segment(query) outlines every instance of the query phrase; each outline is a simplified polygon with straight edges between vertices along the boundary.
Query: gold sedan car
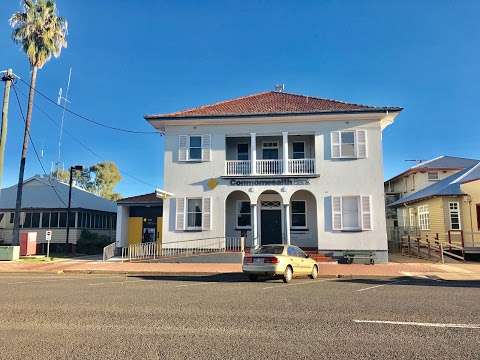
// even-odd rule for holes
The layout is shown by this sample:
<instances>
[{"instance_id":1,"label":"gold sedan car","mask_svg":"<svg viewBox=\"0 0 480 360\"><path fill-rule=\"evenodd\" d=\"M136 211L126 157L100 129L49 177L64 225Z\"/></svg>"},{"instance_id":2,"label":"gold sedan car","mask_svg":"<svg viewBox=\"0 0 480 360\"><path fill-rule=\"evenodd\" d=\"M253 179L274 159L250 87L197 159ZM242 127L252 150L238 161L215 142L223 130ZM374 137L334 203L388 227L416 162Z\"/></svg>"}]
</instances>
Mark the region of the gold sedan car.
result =
<instances>
[{"instance_id":1,"label":"gold sedan car","mask_svg":"<svg viewBox=\"0 0 480 360\"><path fill-rule=\"evenodd\" d=\"M318 275L318 264L297 246L276 244L264 245L250 255L244 257L242 269L244 273L248 274L250 280L255 281L261 276L281 277L285 283L290 282L293 277L308 276L313 279L316 279Z\"/></svg>"}]
</instances>

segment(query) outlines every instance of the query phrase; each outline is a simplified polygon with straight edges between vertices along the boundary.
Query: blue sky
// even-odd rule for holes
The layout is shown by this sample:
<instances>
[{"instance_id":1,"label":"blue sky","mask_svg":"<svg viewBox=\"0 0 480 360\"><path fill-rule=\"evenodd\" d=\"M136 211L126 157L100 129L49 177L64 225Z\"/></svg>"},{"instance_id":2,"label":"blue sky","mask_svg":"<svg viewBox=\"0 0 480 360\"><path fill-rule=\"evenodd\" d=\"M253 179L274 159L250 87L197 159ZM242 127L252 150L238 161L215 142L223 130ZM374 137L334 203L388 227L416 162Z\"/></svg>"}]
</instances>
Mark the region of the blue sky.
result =
<instances>
[{"instance_id":1,"label":"blue sky","mask_svg":"<svg viewBox=\"0 0 480 360\"><path fill-rule=\"evenodd\" d=\"M480 91L480 23L478 17L480 1L376 1L338 0L306 1L169 1L57 0L59 12L69 20L69 46L59 59L53 59L39 72L38 89L56 99L59 87L65 87L69 68L74 68L70 95L72 109L94 119L114 126L147 131L151 129L143 119L143 114L169 112L270 89L277 83L285 83L286 91L373 105L392 105L405 107L395 124L384 131L384 165L386 179L410 165L404 159L427 159L444 154L480 158L480 126L476 114ZM124 195L143 193L163 184L162 139L157 135L138 135L119 133L93 126L67 114L64 127L105 159L115 161L122 170L140 178L143 183L125 176L117 189ZM29 75L28 63L24 55L10 39L9 15L19 7L20 0L9 0L0 2L0 70L9 67L26 79ZM4 184L16 183L23 125L19 118L16 101L12 92ZM32 134L38 148L43 149L43 161L48 169L56 158L58 129L36 109L32 121ZM62 158L66 164L78 163L93 164L99 160L65 134ZM26 177L42 172L31 149L27 161ZM57 120L61 117L58 109L37 97L37 105ZM19 90L27 91L20 83Z\"/></svg>"}]
</instances>

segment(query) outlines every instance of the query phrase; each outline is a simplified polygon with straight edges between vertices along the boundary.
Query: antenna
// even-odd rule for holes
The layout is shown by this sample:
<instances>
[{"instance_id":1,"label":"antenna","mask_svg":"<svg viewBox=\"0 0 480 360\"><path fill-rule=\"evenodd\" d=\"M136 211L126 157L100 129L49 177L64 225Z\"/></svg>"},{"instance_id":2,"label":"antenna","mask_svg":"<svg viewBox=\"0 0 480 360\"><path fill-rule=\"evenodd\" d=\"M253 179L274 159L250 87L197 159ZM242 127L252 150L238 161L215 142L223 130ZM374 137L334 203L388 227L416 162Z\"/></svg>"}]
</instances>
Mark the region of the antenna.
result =
<instances>
[{"instance_id":1,"label":"antenna","mask_svg":"<svg viewBox=\"0 0 480 360\"><path fill-rule=\"evenodd\" d=\"M426 161L427 160L421 159L407 159L403 161L410 162L415 162L416 164L420 164Z\"/></svg>"},{"instance_id":2,"label":"antenna","mask_svg":"<svg viewBox=\"0 0 480 360\"><path fill-rule=\"evenodd\" d=\"M62 101L63 103L63 108L60 125L58 145L58 156L56 164L56 170L60 169L61 161L61 151L63 131L64 121L67 105L70 102L68 98L69 89L71 80L72 68L70 67L67 85L66 89L65 96L63 96L63 89L61 88L60 87L57 102L58 105L62 105Z\"/></svg>"},{"instance_id":3,"label":"antenna","mask_svg":"<svg viewBox=\"0 0 480 360\"><path fill-rule=\"evenodd\" d=\"M274 87L274 91L279 92L284 92L285 88L285 85L283 84L276 84Z\"/></svg>"}]
</instances>

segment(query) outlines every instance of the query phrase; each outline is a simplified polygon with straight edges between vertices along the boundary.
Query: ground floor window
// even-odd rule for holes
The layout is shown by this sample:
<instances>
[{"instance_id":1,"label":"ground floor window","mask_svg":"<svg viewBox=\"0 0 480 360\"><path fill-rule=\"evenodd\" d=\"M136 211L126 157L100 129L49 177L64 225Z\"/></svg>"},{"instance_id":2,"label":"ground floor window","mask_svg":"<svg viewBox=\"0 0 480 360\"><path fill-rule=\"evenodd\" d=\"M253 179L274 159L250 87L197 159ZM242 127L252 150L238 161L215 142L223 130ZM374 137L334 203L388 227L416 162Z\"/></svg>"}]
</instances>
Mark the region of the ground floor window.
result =
<instances>
[{"instance_id":1,"label":"ground floor window","mask_svg":"<svg viewBox=\"0 0 480 360\"><path fill-rule=\"evenodd\" d=\"M251 226L251 209L250 202L248 201L237 201L237 228L250 228Z\"/></svg>"},{"instance_id":2,"label":"ground floor window","mask_svg":"<svg viewBox=\"0 0 480 360\"><path fill-rule=\"evenodd\" d=\"M200 198L194 198L190 199L187 199L187 228L190 229L200 229L202 226L202 199Z\"/></svg>"},{"instance_id":3,"label":"ground floor window","mask_svg":"<svg viewBox=\"0 0 480 360\"><path fill-rule=\"evenodd\" d=\"M461 230L460 217L459 202L449 202L449 207L450 225L450 229L453 230Z\"/></svg>"},{"instance_id":4,"label":"ground floor window","mask_svg":"<svg viewBox=\"0 0 480 360\"><path fill-rule=\"evenodd\" d=\"M291 202L291 227L294 228L306 228L307 226L306 213L306 201L304 200L295 200Z\"/></svg>"},{"instance_id":5,"label":"ground floor window","mask_svg":"<svg viewBox=\"0 0 480 360\"><path fill-rule=\"evenodd\" d=\"M332 228L335 230L349 231L372 230L373 226L372 221L371 196L367 195L351 196L332 196Z\"/></svg>"},{"instance_id":6,"label":"ground floor window","mask_svg":"<svg viewBox=\"0 0 480 360\"><path fill-rule=\"evenodd\" d=\"M346 196L342 198L342 210L343 228L347 230L355 230L360 228L359 215L359 198L355 196Z\"/></svg>"},{"instance_id":7,"label":"ground floor window","mask_svg":"<svg viewBox=\"0 0 480 360\"><path fill-rule=\"evenodd\" d=\"M420 229L423 230L428 230L430 229L429 222L429 210L428 205L422 205L417 208L418 216L418 224Z\"/></svg>"},{"instance_id":8,"label":"ground floor window","mask_svg":"<svg viewBox=\"0 0 480 360\"><path fill-rule=\"evenodd\" d=\"M415 209L413 208L409 208L409 226L411 227L415 227L416 222L415 217Z\"/></svg>"}]
</instances>

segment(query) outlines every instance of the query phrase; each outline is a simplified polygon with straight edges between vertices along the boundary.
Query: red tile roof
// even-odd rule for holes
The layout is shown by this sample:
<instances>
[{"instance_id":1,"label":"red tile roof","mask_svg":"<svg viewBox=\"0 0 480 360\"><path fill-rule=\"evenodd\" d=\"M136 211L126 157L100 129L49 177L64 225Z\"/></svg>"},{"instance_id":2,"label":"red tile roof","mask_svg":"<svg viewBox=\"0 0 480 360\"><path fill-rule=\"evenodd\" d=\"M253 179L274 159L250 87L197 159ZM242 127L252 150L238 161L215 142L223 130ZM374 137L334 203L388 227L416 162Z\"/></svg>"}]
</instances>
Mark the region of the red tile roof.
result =
<instances>
[{"instance_id":1,"label":"red tile roof","mask_svg":"<svg viewBox=\"0 0 480 360\"><path fill-rule=\"evenodd\" d=\"M300 113L339 112L376 111L385 110L399 111L403 108L394 107L390 108L384 107L374 107L321 98L275 91L270 91L237 98L195 108L172 113L148 115L144 117L148 119L176 118L199 117L231 116Z\"/></svg>"}]
</instances>

